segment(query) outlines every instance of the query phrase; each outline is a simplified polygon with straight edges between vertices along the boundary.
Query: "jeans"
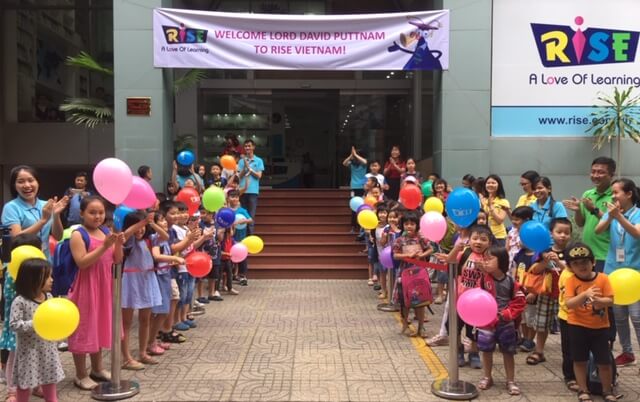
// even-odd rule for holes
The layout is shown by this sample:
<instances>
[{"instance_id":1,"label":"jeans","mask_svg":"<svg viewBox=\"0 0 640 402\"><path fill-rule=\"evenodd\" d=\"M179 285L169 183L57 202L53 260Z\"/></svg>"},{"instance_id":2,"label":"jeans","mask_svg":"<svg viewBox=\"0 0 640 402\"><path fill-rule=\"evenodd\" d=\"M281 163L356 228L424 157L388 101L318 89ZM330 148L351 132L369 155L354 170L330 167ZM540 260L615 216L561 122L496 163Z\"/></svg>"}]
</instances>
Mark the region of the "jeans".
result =
<instances>
[{"instance_id":1,"label":"jeans","mask_svg":"<svg viewBox=\"0 0 640 402\"><path fill-rule=\"evenodd\" d=\"M635 303L627 306L615 305L613 307L615 322L622 349L624 353L633 353L630 331L629 318L630 318L635 330L637 339L640 340L640 302Z\"/></svg>"},{"instance_id":2,"label":"jeans","mask_svg":"<svg viewBox=\"0 0 640 402\"><path fill-rule=\"evenodd\" d=\"M559 318L558 320L560 329L561 341L562 363L562 369L564 381L576 380L575 375L573 368L573 361L571 357L570 348L569 330L567 321Z\"/></svg>"},{"instance_id":3,"label":"jeans","mask_svg":"<svg viewBox=\"0 0 640 402\"><path fill-rule=\"evenodd\" d=\"M254 232L254 225L257 206L258 200L258 194L248 194L246 193L242 195L240 200L242 207L246 209L249 213L251 217L254 222L247 225L247 229L248 235L252 235Z\"/></svg>"}]
</instances>

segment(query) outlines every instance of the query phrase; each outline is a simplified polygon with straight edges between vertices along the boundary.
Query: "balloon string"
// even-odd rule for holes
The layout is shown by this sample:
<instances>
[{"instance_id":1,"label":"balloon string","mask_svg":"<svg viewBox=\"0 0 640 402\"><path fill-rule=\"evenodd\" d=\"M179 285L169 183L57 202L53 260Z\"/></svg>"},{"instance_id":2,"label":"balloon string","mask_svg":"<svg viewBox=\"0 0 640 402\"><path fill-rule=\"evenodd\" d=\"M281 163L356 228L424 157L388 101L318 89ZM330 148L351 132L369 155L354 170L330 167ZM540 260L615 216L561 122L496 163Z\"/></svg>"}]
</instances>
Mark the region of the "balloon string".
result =
<instances>
[{"instance_id":1,"label":"balloon string","mask_svg":"<svg viewBox=\"0 0 640 402\"><path fill-rule=\"evenodd\" d=\"M402 260L406 262L413 265L427 268L431 268L437 270L445 272L448 272L448 265L446 264L440 264L414 259L404 259Z\"/></svg>"}]
</instances>

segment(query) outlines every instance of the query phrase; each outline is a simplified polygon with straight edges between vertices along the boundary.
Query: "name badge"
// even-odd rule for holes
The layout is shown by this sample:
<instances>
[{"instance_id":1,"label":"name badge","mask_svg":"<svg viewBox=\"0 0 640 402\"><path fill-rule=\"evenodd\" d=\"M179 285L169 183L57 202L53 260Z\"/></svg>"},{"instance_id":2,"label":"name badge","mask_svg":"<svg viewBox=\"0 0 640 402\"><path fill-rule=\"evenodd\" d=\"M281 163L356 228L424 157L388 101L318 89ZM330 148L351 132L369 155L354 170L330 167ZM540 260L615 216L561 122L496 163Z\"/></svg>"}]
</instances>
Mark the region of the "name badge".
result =
<instances>
[{"instance_id":1,"label":"name badge","mask_svg":"<svg viewBox=\"0 0 640 402\"><path fill-rule=\"evenodd\" d=\"M623 248L616 248L616 262L621 263L625 261L625 252Z\"/></svg>"}]
</instances>

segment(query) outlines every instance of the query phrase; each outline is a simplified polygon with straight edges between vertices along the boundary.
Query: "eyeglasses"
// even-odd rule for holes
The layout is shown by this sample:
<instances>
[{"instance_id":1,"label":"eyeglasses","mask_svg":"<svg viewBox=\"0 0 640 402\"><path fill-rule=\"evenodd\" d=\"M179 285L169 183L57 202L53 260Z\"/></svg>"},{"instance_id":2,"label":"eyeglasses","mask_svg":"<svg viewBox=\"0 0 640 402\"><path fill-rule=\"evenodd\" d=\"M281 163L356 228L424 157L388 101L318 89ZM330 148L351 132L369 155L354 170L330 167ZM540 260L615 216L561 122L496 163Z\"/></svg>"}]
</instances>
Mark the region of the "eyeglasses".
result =
<instances>
[{"instance_id":1,"label":"eyeglasses","mask_svg":"<svg viewBox=\"0 0 640 402\"><path fill-rule=\"evenodd\" d=\"M528 182L520 182L520 186L524 187L525 186L530 185L530 183Z\"/></svg>"}]
</instances>

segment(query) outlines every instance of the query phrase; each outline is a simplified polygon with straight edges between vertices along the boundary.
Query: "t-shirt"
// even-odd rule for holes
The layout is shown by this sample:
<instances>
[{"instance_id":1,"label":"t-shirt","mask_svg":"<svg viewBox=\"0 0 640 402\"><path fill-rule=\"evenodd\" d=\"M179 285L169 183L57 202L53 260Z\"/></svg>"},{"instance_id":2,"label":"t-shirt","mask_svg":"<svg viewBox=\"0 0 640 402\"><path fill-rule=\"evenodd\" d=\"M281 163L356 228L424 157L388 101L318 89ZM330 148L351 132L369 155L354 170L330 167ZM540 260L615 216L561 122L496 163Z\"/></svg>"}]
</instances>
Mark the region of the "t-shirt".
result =
<instances>
[{"instance_id":1,"label":"t-shirt","mask_svg":"<svg viewBox=\"0 0 640 402\"><path fill-rule=\"evenodd\" d=\"M245 188L245 181L249 179L246 194L259 194L259 179L252 174L247 171L247 174L241 178L240 183L240 188ZM255 155L250 159L249 164L250 169L256 172L260 172L264 171L264 164L262 159ZM239 174L245 168L245 161L244 157L239 159L237 169Z\"/></svg>"},{"instance_id":2,"label":"t-shirt","mask_svg":"<svg viewBox=\"0 0 640 402\"><path fill-rule=\"evenodd\" d=\"M515 263L515 257L520 250L522 246L519 235L519 231L514 225L509 231L507 236L508 240L507 244L510 264L510 270L512 273L516 266Z\"/></svg>"},{"instance_id":3,"label":"t-shirt","mask_svg":"<svg viewBox=\"0 0 640 402\"><path fill-rule=\"evenodd\" d=\"M475 252L472 252L469 256L464 265L459 271L459 290L463 291L470 289L475 288L479 280L483 274L482 270L476 266L477 262L483 261L484 257L483 255ZM457 258L459 263L464 252L464 251L459 253Z\"/></svg>"},{"instance_id":4,"label":"t-shirt","mask_svg":"<svg viewBox=\"0 0 640 402\"><path fill-rule=\"evenodd\" d=\"M65 192L65 196L69 197L69 203L67 207L67 225L77 224L81 224L82 220L80 214L80 205L83 198L92 195L92 193L86 189L82 190L77 189L73 188L68 188Z\"/></svg>"},{"instance_id":5,"label":"t-shirt","mask_svg":"<svg viewBox=\"0 0 640 402\"><path fill-rule=\"evenodd\" d=\"M529 206L529 205L537 200L536 196L532 194L522 194L519 198L516 205L516 208L522 206Z\"/></svg>"},{"instance_id":6,"label":"t-shirt","mask_svg":"<svg viewBox=\"0 0 640 402\"><path fill-rule=\"evenodd\" d=\"M561 202L554 200L553 203L553 208L551 205L552 201L550 197L545 201L544 205L540 206L537 201L532 203L529 205L533 210L534 214L532 220L542 223L549 230L552 219L557 218L567 218L568 216L565 208Z\"/></svg>"},{"instance_id":7,"label":"t-shirt","mask_svg":"<svg viewBox=\"0 0 640 402\"><path fill-rule=\"evenodd\" d=\"M514 280L511 276L506 275L500 280L494 278L495 290L495 295L496 301L498 305L498 311L501 311L508 307L509 303L513 298Z\"/></svg>"},{"instance_id":8,"label":"t-shirt","mask_svg":"<svg viewBox=\"0 0 640 402\"><path fill-rule=\"evenodd\" d=\"M183 188L185 184L186 180L190 179L193 181L197 182L196 185L199 184L201 188L202 186L203 188L203 181L201 177L197 174L191 174L187 176L176 175L176 181L177 181L180 188Z\"/></svg>"},{"instance_id":9,"label":"t-shirt","mask_svg":"<svg viewBox=\"0 0 640 402\"><path fill-rule=\"evenodd\" d=\"M363 189L366 179L365 175L366 173L366 165L359 163L354 162L349 160L349 165L351 174L350 181L350 189Z\"/></svg>"},{"instance_id":10,"label":"t-shirt","mask_svg":"<svg viewBox=\"0 0 640 402\"><path fill-rule=\"evenodd\" d=\"M385 171L388 167L389 169L387 175L388 178L393 178L395 179L400 178L402 173L395 168L391 163L390 161L387 161L384 166L383 168ZM406 165L405 162L400 160L395 164L401 169L406 169Z\"/></svg>"},{"instance_id":11,"label":"t-shirt","mask_svg":"<svg viewBox=\"0 0 640 402\"><path fill-rule=\"evenodd\" d=\"M381 252L384 247L382 244L382 234L384 233L385 229L388 226L384 225L386 226L379 226L375 228L375 235L376 247L379 253L380 252Z\"/></svg>"},{"instance_id":12,"label":"t-shirt","mask_svg":"<svg viewBox=\"0 0 640 402\"><path fill-rule=\"evenodd\" d=\"M484 198L482 202L482 206L484 211L488 212L488 221L489 227L496 239L506 239L507 233L504 223L497 223L491 214L489 214L488 199ZM493 207L495 211L503 210L505 211L510 208L510 204L507 199L503 199L498 197L493 200Z\"/></svg>"},{"instance_id":13,"label":"t-shirt","mask_svg":"<svg viewBox=\"0 0 640 402\"><path fill-rule=\"evenodd\" d=\"M403 180L410 176L414 177L417 181L418 183L422 183L423 181L423 177L421 173L417 171L413 173L406 172L401 175L401 181L405 181Z\"/></svg>"},{"instance_id":14,"label":"t-shirt","mask_svg":"<svg viewBox=\"0 0 640 402\"><path fill-rule=\"evenodd\" d=\"M393 254L406 254L414 252L414 251L423 252L429 247L427 242L422 236L418 234L411 236L405 233L396 239L393 244ZM408 268L412 265L402 260L400 267L402 269Z\"/></svg>"},{"instance_id":15,"label":"t-shirt","mask_svg":"<svg viewBox=\"0 0 640 402\"><path fill-rule=\"evenodd\" d=\"M610 326L607 308L598 309L594 309L592 303L588 301L582 305L573 309L569 309L567 323L593 329L607 328ZM591 287L598 287L601 291L603 297L613 297L613 291L608 278L605 274L597 273L594 279L587 281L581 279L575 275L566 279L565 292L566 300L574 297Z\"/></svg>"},{"instance_id":16,"label":"t-shirt","mask_svg":"<svg viewBox=\"0 0 640 402\"><path fill-rule=\"evenodd\" d=\"M383 175L381 174L377 174L367 173L365 176L367 179L371 177L375 177L381 187L385 184L385 179Z\"/></svg>"},{"instance_id":17,"label":"t-shirt","mask_svg":"<svg viewBox=\"0 0 640 402\"><path fill-rule=\"evenodd\" d=\"M640 271L640 238L636 239L628 233L615 218L610 224L609 228L610 238L610 243L605 263L604 272L609 275L618 268L626 267L635 269ZM623 214L634 226L640 224L640 209L634 206ZM622 248L624 251L624 261L618 262L616 258L617 248ZM608 212L602 217L602 221L608 220Z\"/></svg>"},{"instance_id":18,"label":"t-shirt","mask_svg":"<svg viewBox=\"0 0 640 402\"><path fill-rule=\"evenodd\" d=\"M210 188L210 186L214 186L219 188L223 188L225 187L227 183L227 179L224 177L220 176L220 177L216 179L212 177L211 177L207 180L207 184Z\"/></svg>"},{"instance_id":19,"label":"t-shirt","mask_svg":"<svg viewBox=\"0 0 640 402\"><path fill-rule=\"evenodd\" d=\"M237 243L244 239L247 235L247 230L246 225L244 228L240 229L236 226L234 235L234 239ZM244 208L240 206L234 209L233 209L236 215L240 214L241 215L245 217L247 219L251 219L251 216L248 211Z\"/></svg>"},{"instance_id":20,"label":"t-shirt","mask_svg":"<svg viewBox=\"0 0 640 402\"><path fill-rule=\"evenodd\" d=\"M569 278L575 275L569 269L566 269L561 272L558 282L559 290L559 299L558 297L559 305L558 318L563 319L561 320L567 321L568 319L569 310L566 306L566 284Z\"/></svg>"},{"instance_id":21,"label":"t-shirt","mask_svg":"<svg viewBox=\"0 0 640 402\"><path fill-rule=\"evenodd\" d=\"M583 228L582 237L583 242L591 248L597 260L605 260L609 251L610 233L606 231L600 234L595 234L595 228L601 219L587 211L584 205L580 202L580 210L585 220ZM599 194L595 188L588 190L583 193L582 198L587 198L593 201L595 207L601 211L606 213L608 209L606 203L612 203L612 191L610 186L604 193Z\"/></svg>"},{"instance_id":22,"label":"t-shirt","mask_svg":"<svg viewBox=\"0 0 640 402\"><path fill-rule=\"evenodd\" d=\"M188 228L186 227L182 227L178 225L173 225L170 230L170 244L174 244L180 242L185 238ZM181 252L180 251L180 256L185 257L193 251L193 245L190 245ZM188 272L185 264L177 265L178 273Z\"/></svg>"},{"instance_id":23,"label":"t-shirt","mask_svg":"<svg viewBox=\"0 0 640 402\"><path fill-rule=\"evenodd\" d=\"M524 284L524 276L526 272L528 272L531 267L537 259L538 255L530 250L523 248L518 252L514 258L515 274L515 278L521 286Z\"/></svg>"},{"instance_id":24,"label":"t-shirt","mask_svg":"<svg viewBox=\"0 0 640 402\"><path fill-rule=\"evenodd\" d=\"M220 258L220 250L218 238L217 233L217 228L215 223L207 223L201 220L199 223L200 228L204 231L206 229L214 228L213 237L204 241L199 249L209 254L214 262L215 264Z\"/></svg>"},{"instance_id":25,"label":"t-shirt","mask_svg":"<svg viewBox=\"0 0 640 402\"><path fill-rule=\"evenodd\" d=\"M41 219L43 207L47 204L45 200L37 199L34 205L27 204L22 198L17 197L4 205L1 218L2 224L7 225L19 224L22 230L33 226ZM47 259L51 260L49 245L49 238L53 221L53 215L49 220L40 230L36 235L41 238L42 246L42 250Z\"/></svg>"},{"instance_id":26,"label":"t-shirt","mask_svg":"<svg viewBox=\"0 0 640 402\"><path fill-rule=\"evenodd\" d=\"M156 233L151 235L150 239L152 247L159 247L161 254L166 255L171 255L171 251L170 246L168 240L162 240L158 234ZM157 275L166 275L170 274L170 269L172 265L167 262L156 262L156 271Z\"/></svg>"}]
</instances>

